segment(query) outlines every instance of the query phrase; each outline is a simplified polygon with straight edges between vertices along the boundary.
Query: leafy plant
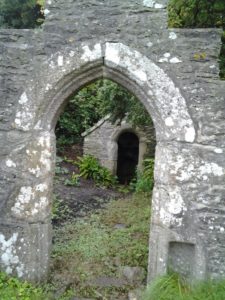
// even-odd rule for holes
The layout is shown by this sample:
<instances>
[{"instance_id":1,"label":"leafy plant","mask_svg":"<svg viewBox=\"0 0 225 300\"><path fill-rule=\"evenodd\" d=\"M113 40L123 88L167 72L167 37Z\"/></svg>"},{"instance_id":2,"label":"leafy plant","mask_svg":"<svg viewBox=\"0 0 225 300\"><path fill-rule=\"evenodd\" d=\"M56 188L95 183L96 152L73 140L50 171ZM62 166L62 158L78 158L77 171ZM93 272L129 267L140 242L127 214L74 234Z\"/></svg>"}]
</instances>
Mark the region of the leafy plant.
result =
<instances>
[{"instance_id":1,"label":"leafy plant","mask_svg":"<svg viewBox=\"0 0 225 300\"><path fill-rule=\"evenodd\" d=\"M55 171L55 175L59 175L68 174L69 172L67 168L61 166L61 164L63 161L63 159L61 157L57 156L56 157L56 164Z\"/></svg>"},{"instance_id":2,"label":"leafy plant","mask_svg":"<svg viewBox=\"0 0 225 300\"><path fill-rule=\"evenodd\" d=\"M135 192L148 192L152 191L154 184L154 159L150 158L143 160L143 172L137 171L137 176L130 184L132 188Z\"/></svg>"},{"instance_id":3,"label":"leafy plant","mask_svg":"<svg viewBox=\"0 0 225 300\"><path fill-rule=\"evenodd\" d=\"M86 179L93 179L95 183L100 184L103 186L107 187L114 186L116 183L116 177L112 175L108 169L104 167L101 166L96 158L90 155L86 155L82 157L79 157L77 162L75 163L78 165L80 172L80 176L84 177Z\"/></svg>"},{"instance_id":4,"label":"leafy plant","mask_svg":"<svg viewBox=\"0 0 225 300\"><path fill-rule=\"evenodd\" d=\"M53 223L55 223L64 220L68 219L69 214L70 216L71 210L67 204L65 204L63 200L58 198L58 196L57 195L53 195L52 215L52 219Z\"/></svg>"},{"instance_id":5,"label":"leafy plant","mask_svg":"<svg viewBox=\"0 0 225 300\"><path fill-rule=\"evenodd\" d=\"M72 179L66 179L64 183L65 185L72 186L76 186L76 187L80 185L80 174L77 174L73 172L71 178Z\"/></svg>"},{"instance_id":6,"label":"leafy plant","mask_svg":"<svg viewBox=\"0 0 225 300\"><path fill-rule=\"evenodd\" d=\"M68 169L63 167L57 166L56 165L55 172L56 175L67 174L69 173Z\"/></svg>"},{"instance_id":7,"label":"leafy plant","mask_svg":"<svg viewBox=\"0 0 225 300\"><path fill-rule=\"evenodd\" d=\"M13 277L10 277L4 273L0 273L0 299L3 300L44 300L49 299L47 295L45 294L41 288L37 287L34 286L29 283L25 282L23 282Z\"/></svg>"}]
</instances>

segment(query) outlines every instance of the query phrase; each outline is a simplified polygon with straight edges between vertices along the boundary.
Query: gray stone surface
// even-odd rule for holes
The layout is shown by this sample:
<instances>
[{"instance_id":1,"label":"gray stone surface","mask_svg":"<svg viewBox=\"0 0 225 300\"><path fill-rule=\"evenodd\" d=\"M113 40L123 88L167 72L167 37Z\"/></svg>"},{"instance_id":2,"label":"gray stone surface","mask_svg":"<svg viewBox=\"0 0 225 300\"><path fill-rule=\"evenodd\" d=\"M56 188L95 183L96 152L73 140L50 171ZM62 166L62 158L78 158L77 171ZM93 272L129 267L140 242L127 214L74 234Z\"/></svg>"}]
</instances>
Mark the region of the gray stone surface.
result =
<instances>
[{"instance_id":1,"label":"gray stone surface","mask_svg":"<svg viewBox=\"0 0 225 300\"><path fill-rule=\"evenodd\" d=\"M225 187L225 167L224 152L225 144L224 99L225 91L224 82L220 81L218 75L218 56L220 48L220 31L216 29L167 29L167 19L166 0L116 0L112 1L98 0L47 0L47 7L49 11L43 28L35 30L0 30L0 216L1 220L0 235L0 268L24 278L39 280L47 275L50 244L49 217L50 213L55 154L54 126L70 95L89 82L102 77L111 79L124 86L138 97L152 116L155 125L157 142L155 176L155 186L153 196L149 264L149 280L166 272L169 258L177 248L170 248L171 242L195 245L192 259L194 279L225 277L225 258L224 254L225 234L225 215L224 211ZM40 249L40 256L35 250Z\"/></svg>"},{"instance_id":2,"label":"gray stone surface","mask_svg":"<svg viewBox=\"0 0 225 300\"><path fill-rule=\"evenodd\" d=\"M140 267L135 267L125 266L120 268L121 275L126 279L129 284L134 285L139 284L139 285L143 284L143 280L144 281L146 276L145 271L144 269Z\"/></svg>"}]
</instances>

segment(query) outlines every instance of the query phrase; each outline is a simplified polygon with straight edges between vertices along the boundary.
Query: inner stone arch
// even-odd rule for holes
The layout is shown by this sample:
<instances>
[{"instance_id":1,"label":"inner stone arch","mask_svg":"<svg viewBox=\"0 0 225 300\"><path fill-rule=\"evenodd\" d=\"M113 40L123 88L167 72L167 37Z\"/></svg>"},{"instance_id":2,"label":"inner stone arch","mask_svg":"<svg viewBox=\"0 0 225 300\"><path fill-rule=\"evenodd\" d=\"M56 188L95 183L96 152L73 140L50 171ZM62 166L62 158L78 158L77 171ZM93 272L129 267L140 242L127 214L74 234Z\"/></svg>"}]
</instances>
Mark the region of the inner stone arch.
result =
<instances>
[{"instance_id":1,"label":"inner stone arch","mask_svg":"<svg viewBox=\"0 0 225 300\"><path fill-rule=\"evenodd\" d=\"M49 226L50 205L52 194L52 182L54 170L55 144L54 127L60 113L67 102L68 97L82 87L95 80L102 77L110 79L120 84L135 95L144 105L151 116L155 125L157 141L155 176L156 181L153 196L153 210L151 230L151 243L149 274L151 278L166 272L166 262L170 238L170 229L171 223L175 229L177 224L173 222L177 212L167 208L170 203L172 207L174 202L179 201L179 216L185 217L187 209L179 183L173 182L173 190L168 186L167 177L163 175L165 171L164 165L160 163L163 149L168 158L166 167L173 169L177 159L169 152L173 147L181 151L174 143L192 143L195 139L195 131L192 120L187 109L185 100L173 82L164 71L142 54L120 43L102 43L104 44L86 45L74 50L73 53L59 52L52 56L44 73L38 74L42 80L37 96L35 110L30 104L32 86L28 86L22 95L18 105L15 122L15 128L29 132L32 136L28 142L24 157L25 171L32 176L32 183L27 176L14 200L11 212L12 216L24 221L27 225L31 223L37 226L33 229L39 231L36 240L31 243L33 233L24 235L24 227L18 228L17 232L18 240L27 239L22 248L19 243L15 248L20 265L23 265L24 271L21 276L33 280L38 280L44 277L47 273L50 246L49 237ZM41 253L33 260L24 256L24 252L34 253L38 247ZM17 273L18 265L17 260L12 260L9 267ZM15 210L20 200L26 198L27 203L19 210ZM14 164L19 166L22 162L11 159ZM40 197L43 201L42 205L38 205ZM157 229L160 221L163 229ZM162 197L166 192L166 202ZM24 119L23 110L28 118ZM183 239L178 233L177 239ZM156 251L160 245L161 252ZM162 199L159 205L160 194ZM12 229L12 237L15 230ZM6 235L10 237L8 230ZM158 239L161 234L162 239Z\"/></svg>"}]
</instances>

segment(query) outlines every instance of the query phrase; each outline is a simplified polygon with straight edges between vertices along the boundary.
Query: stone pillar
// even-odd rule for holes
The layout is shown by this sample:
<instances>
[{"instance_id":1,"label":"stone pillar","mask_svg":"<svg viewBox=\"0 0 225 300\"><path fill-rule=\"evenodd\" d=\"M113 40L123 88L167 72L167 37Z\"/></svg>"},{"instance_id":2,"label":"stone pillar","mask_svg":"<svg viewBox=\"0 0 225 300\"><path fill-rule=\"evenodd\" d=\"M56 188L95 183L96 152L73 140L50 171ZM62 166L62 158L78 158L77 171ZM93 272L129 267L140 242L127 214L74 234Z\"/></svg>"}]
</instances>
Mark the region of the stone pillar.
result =
<instances>
[{"instance_id":1,"label":"stone pillar","mask_svg":"<svg viewBox=\"0 0 225 300\"><path fill-rule=\"evenodd\" d=\"M10 154L6 157L3 163L5 172L10 172L16 180L12 185L7 201L1 211L0 238L0 266L6 273L16 275L19 277L32 281L39 281L45 279L48 271L51 243L51 222L50 218L51 210L52 186L53 170L55 153L54 142L54 136L47 132L33 132L29 137L28 142L22 145L17 144Z\"/></svg>"},{"instance_id":2,"label":"stone pillar","mask_svg":"<svg viewBox=\"0 0 225 300\"><path fill-rule=\"evenodd\" d=\"M215 278L225 274L225 257L222 255L223 249L222 243L217 243L215 248L215 242L224 240L225 244L224 228L225 218L223 212L223 197L225 190L224 182L225 180L225 164L223 156L223 149L212 146L176 142L170 143L162 142L157 145L156 155L155 176L155 184L153 196L149 264L149 280L154 279L158 274L163 274L170 269L180 273L186 277L194 280L198 279Z\"/></svg>"}]
</instances>

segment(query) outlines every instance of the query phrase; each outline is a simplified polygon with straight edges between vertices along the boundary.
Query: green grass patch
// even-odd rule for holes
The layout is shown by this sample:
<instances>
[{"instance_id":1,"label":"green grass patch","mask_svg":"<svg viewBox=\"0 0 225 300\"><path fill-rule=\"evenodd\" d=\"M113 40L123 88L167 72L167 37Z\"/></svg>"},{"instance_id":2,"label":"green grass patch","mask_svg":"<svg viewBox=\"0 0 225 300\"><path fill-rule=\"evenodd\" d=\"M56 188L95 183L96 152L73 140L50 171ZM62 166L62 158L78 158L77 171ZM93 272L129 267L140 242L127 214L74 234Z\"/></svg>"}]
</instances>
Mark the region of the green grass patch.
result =
<instances>
[{"instance_id":1,"label":"green grass patch","mask_svg":"<svg viewBox=\"0 0 225 300\"><path fill-rule=\"evenodd\" d=\"M55 229L52 257L52 271L50 280L52 285L58 288L60 285L67 286L73 291L76 296L85 297L100 297L97 295L104 295L105 299L109 299L113 294L116 300L119 295L127 293L126 288L101 288L87 287L87 282L99 276L111 276L116 277L119 266L140 266L145 268L147 274L148 245L149 231L150 205L150 193L138 193L123 199L111 201L105 209L86 218L71 222L66 223L63 227ZM118 224L122 225L118 229Z\"/></svg>"},{"instance_id":2,"label":"green grass patch","mask_svg":"<svg viewBox=\"0 0 225 300\"><path fill-rule=\"evenodd\" d=\"M221 281L208 281L196 283L192 286L186 282L180 277L176 274L169 274L158 279L153 282L148 288L141 300L225 300L225 280Z\"/></svg>"}]
</instances>

